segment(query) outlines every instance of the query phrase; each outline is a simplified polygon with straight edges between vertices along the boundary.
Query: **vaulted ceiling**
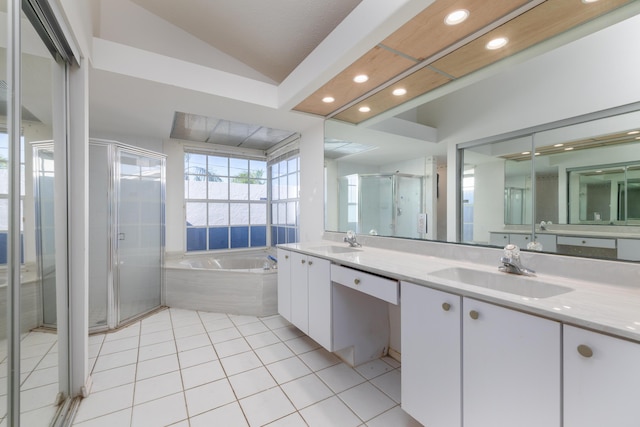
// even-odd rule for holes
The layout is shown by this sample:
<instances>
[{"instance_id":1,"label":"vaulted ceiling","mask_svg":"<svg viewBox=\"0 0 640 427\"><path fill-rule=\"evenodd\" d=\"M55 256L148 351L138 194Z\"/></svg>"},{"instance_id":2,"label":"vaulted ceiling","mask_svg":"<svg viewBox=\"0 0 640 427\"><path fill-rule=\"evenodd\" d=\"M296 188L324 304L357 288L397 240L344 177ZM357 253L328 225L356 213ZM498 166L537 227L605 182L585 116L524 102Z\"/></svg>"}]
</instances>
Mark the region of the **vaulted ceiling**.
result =
<instances>
[{"instance_id":1,"label":"vaulted ceiling","mask_svg":"<svg viewBox=\"0 0 640 427\"><path fill-rule=\"evenodd\" d=\"M104 133L114 131L163 139L169 137L176 112L299 132L327 117L372 128L382 120L424 102L426 94L442 94L476 72L517 53L527 52L553 37L636 0L461 0L404 0L393 14L375 16L376 8L394 8L371 0L233 0L93 0L96 5L94 52L90 99L92 128ZM235 88L217 94L216 71L267 84L260 87L273 95L273 101L255 103L234 95ZM444 26L444 16L455 9L467 9L469 18L459 26ZM487 41L498 35L506 36L510 41L505 48L489 52L485 48ZM159 71L143 63L147 57L169 66ZM369 74L367 83L358 85L353 82L354 74ZM338 54L323 48L350 45ZM391 91L401 86L406 94L395 96ZM328 95L335 99L332 104L321 101ZM177 60L175 69L166 58ZM407 135L416 142L426 139ZM364 114L360 107L370 107Z\"/></svg>"},{"instance_id":2,"label":"vaulted ceiling","mask_svg":"<svg viewBox=\"0 0 640 427\"><path fill-rule=\"evenodd\" d=\"M248 65L278 83L282 82L305 57L359 4L362 0L270 0L266 1L244 0L132 0L145 9Z\"/></svg>"}]
</instances>

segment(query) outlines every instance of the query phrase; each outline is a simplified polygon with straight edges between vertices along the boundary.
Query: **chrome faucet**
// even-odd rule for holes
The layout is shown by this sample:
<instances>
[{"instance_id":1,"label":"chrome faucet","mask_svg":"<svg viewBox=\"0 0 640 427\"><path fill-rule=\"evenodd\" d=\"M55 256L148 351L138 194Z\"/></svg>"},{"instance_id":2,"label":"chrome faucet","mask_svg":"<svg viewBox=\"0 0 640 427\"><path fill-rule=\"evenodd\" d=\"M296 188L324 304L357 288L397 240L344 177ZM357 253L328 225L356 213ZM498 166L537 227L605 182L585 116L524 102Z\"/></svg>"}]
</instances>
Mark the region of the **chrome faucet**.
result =
<instances>
[{"instance_id":1,"label":"chrome faucet","mask_svg":"<svg viewBox=\"0 0 640 427\"><path fill-rule=\"evenodd\" d=\"M531 269L527 268L523 266L520 260L520 249L515 244L510 244L504 247L504 254L500 260L503 265L499 266L498 269L503 272L521 275L526 275L528 276L535 275L535 271Z\"/></svg>"},{"instance_id":2,"label":"chrome faucet","mask_svg":"<svg viewBox=\"0 0 640 427\"><path fill-rule=\"evenodd\" d=\"M357 242L356 234L353 230L348 230L345 237L343 241L349 244L350 247L359 247L363 246L361 244Z\"/></svg>"}]
</instances>

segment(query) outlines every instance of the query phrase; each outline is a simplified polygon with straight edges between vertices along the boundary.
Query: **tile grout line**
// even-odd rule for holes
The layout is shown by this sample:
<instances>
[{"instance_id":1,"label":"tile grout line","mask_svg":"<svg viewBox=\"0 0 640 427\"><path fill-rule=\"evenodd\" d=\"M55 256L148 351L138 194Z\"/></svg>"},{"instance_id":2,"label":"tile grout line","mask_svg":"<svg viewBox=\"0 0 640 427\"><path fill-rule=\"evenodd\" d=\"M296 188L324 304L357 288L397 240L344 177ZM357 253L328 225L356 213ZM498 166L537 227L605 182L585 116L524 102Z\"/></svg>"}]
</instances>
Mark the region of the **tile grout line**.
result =
<instances>
[{"instance_id":1,"label":"tile grout line","mask_svg":"<svg viewBox=\"0 0 640 427\"><path fill-rule=\"evenodd\" d=\"M129 419L129 426L133 426L133 420L135 404L135 400L138 378L137 380L138 371L140 360L139 361L140 353L140 348L142 332L142 319L137 322L139 326L138 335L138 343L136 351L136 362L134 372L133 391L132 396L131 409L131 413Z\"/></svg>"},{"instance_id":2,"label":"tile grout line","mask_svg":"<svg viewBox=\"0 0 640 427\"><path fill-rule=\"evenodd\" d=\"M190 426L190 415L187 400L185 388L181 362L180 363L179 351L176 337L175 332L175 327L173 318L174 314L170 308L168 308L170 325L171 325L171 332L173 336L173 341L176 352L176 357L178 364L179 371L182 387L182 395L186 416L186 421ZM196 311L199 320L201 321L200 317L198 312ZM181 422L185 420L180 420L176 422Z\"/></svg>"}]
</instances>

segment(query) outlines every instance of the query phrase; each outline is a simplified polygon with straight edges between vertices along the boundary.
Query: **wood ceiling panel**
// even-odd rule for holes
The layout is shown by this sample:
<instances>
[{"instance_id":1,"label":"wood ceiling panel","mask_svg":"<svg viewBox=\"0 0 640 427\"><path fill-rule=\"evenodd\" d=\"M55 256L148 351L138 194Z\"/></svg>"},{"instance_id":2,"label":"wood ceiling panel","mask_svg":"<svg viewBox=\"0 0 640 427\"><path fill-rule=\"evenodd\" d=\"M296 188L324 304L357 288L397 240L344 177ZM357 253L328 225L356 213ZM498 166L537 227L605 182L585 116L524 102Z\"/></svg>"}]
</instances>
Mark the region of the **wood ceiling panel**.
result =
<instances>
[{"instance_id":1,"label":"wood ceiling panel","mask_svg":"<svg viewBox=\"0 0 640 427\"><path fill-rule=\"evenodd\" d=\"M499 60L505 58L594 18L629 2L629 0L611 0L585 4L578 0L547 0L547 1L460 48L430 65L454 77L461 77ZM497 37L506 37L510 40L505 48L491 51L485 48L486 43Z\"/></svg>"},{"instance_id":2,"label":"wood ceiling panel","mask_svg":"<svg viewBox=\"0 0 640 427\"><path fill-rule=\"evenodd\" d=\"M423 60L431 56L481 29L525 4L528 0L451 0L447 1L437 1L427 8L382 42L382 44L411 57L419 60ZM444 19L450 13L459 9L466 9L471 13L466 21L458 25L452 26L445 24Z\"/></svg>"},{"instance_id":3,"label":"wood ceiling panel","mask_svg":"<svg viewBox=\"0 0 640 427\"><path fill-rule=\"evenodd\" d=\"M429 68L423 68L394 84L356 104L335 116L336 119L356 124L368 119L389 109L402 104L412 99L447 83L451 80L445 76ZM398 88L403 88L407 90L406 94L402 96L396 96L391 93ZM371 112L363 113L358 110L362 106L367 106L371 108Z\"/></svg>"},{"instance_id":4,"label":"wood ceiling panel","mask_svg":"<svg viewBox=\"0 0 640 427\"><path fill-rule=\"evenodd\" d=\"M386 49L376 46L294 108L293 110L325 116L381 85L406 70L415 65L415 62ZM366 74L370 77L367 82L358 84L352 80L358 74ZM335 103L325 103L321 100L326 96L331 96L335 98Z\"/></svg>"}]
</instances>

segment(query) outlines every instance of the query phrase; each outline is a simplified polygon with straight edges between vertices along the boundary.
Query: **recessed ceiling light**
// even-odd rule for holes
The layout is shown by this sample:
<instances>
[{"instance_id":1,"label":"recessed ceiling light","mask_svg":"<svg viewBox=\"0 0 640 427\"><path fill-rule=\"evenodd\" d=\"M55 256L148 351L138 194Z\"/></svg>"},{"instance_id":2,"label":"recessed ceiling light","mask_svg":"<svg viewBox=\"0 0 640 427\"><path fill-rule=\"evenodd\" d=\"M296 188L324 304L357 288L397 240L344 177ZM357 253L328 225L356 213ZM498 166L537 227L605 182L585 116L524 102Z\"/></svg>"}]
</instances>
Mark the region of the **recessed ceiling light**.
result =
<instances>
[{"instance_id":1,"label":"recessed ceiling light","mask_svg":"<svg viewBox=\"0 0 640 427\"><path fill-rule=\"evenodd\" d=\"M563 150L567 151L570 151L574 149L573 147L568 147Z\"/></svg>"},{"instance_id":2,"label":"recessed ceiling light","mask_svg":"<svg viewBox=\"0 0 640 427\"><path fill-rule=\"evenodd\" d=\"M490 41L486 44L486 48L490 50L494 50L499 49L503 47L508 43L508 39L505 37L499 37Z\"/></svg>"},{"instance_id":3,"label":"recessed ceiling light","mask_svg":"<svg viewBox=\"0 0 640 427\"><path fill-rule=\"evenodd\" d=\"M541 154L539 152L534 152L536 153L533 155L537 156Z\"/></svg>"},{"instance_id":4,"label":"recessed ceiling light","mask_svg":"<svg viewBox=\"0 0 640 427\"><path fill-rule=\"evenodd\" d=\"M594 3L598 1L599 0L582 0L582 3L587 4Z\"/></svg>"},{"instance_id":5,"label":"recessed ceiling light","mask_svg":"<svg viewBox=\"0 0 640 427\"><path fill-rule=\"evenodd\" d=\"M331 96L327 96L322 99L322 101L325 103L331 103L335 101L335 98Z\"/></svg>"},{"instance_id":6,"label":"recessed ceiling light","mask_svg":"<svg viewBox=\"0 0 640 427\"><path fill-rule=\"evenodd\" d=\"M354 77L353 81L357 83L363 83L367 81L368 81L369 77L368 76L364 74L361 74Z\"/></svg>"},{"instance_id":7,"label":"recessed ceiling light","mask_svg":"<svg viewBox=\"0 0 640 427\"><path fill-rule=\"evenodd\" d=\"M398 88L392 91L393 95L397 96L401 96L406 94L407 92L408 91L404 88Z\"/></svg>"},{"instance_id":8,"label":"recessed ceiling light","mask_svg":"<svg viewBox=\"0 0 640 427\"><path fill-rule=\"evenodd\" d=\"M525 151L520 154L524 155L527 155L532 154L528 151Z\"/></svg>"},{"instance_id":9,"label":"recessed ceiling light","mask_svg":"<svg viewBox=\"0 0 640 427\"><path fill-rule=\"evenodd\" d=\"M371 111L371 108L367 106L363 106L359 108L359 111L363 113L366 113Z\"/></svg>"},{"instance_id":10,"label":"recessed ceiling light","mask_svg":"<svg viewBox=\"0 0 640 427\"><path fill-rule=\"evenodd\" d=\"M640 132L639 130L634 130L636 131L631 131L626 134L631 135L639 134Z\"/></svg>"},{"instance_id":11,"label":"recessed ceiling light","mask_svg":"<svg viewBox=\"0 0 640 427\"><path fill-rule=\"evenodd\" d=\"M469 11L464 9L460 9L452 12L447 15L444 20L445 24L450 25L456 25L461 23L467 19L469 15Z\"/></svg>"},{"instance_id":12,"label":"recessed ceiling light","mask_svg":"<svg viewBox=\"0 0 640 427\"><path fill-rule=\"evenodd\" d=\"M565 144L559 143L557 144L555 144L554 147L561 147Z\"/></svg>"}]
</instances>

